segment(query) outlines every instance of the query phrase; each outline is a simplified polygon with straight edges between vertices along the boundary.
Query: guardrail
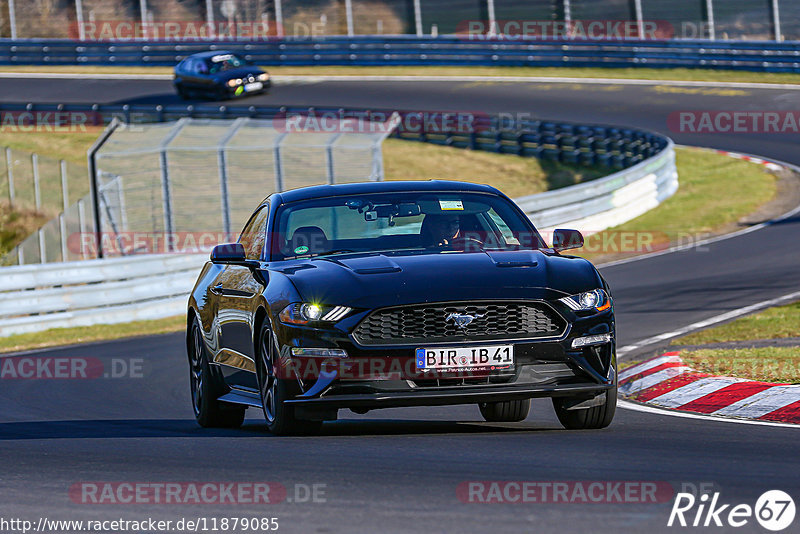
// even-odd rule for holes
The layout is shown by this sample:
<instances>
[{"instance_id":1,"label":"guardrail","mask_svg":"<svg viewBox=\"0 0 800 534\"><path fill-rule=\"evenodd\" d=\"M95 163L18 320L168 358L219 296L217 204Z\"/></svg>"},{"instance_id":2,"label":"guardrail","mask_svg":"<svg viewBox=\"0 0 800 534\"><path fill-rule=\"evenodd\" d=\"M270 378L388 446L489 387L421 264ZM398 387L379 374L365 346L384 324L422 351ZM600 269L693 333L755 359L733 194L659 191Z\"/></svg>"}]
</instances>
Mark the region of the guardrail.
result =
<instances>
[{"instance_id":1,"label":"guardrail","mask_svg":"<svg viewBox=\"0 0 800 534\"><path fill-rule=\"evenodd\" d=\"M415 65L581 67L610 67L703 68L784 72L800 72L800 41L736 41L680 40L667 41L637 40L603 41L512 39L394 36L364 37L287 38L258 41L195 41L191 42L127 41L16 40L0 39L0 65L83 65L172 66L189 55L201 51L220 49L236 51L257 64L281 66L339 65L368 66Z\"/></svg>"},{"instance_id":2,"label":"guardrail","mask_svg":"<svg viewBox=\"0 0 800 534\"><path fill-rule=\"evenodd\" d=\"M41 331L51 328L84 326L103 323L115 323L166 317L184 313L187 296L207 255L180 255L136 256L130 257L28 266L1 267L3 286L0 295L0 337L16 334Z\"/></svg>"}]
</instances>

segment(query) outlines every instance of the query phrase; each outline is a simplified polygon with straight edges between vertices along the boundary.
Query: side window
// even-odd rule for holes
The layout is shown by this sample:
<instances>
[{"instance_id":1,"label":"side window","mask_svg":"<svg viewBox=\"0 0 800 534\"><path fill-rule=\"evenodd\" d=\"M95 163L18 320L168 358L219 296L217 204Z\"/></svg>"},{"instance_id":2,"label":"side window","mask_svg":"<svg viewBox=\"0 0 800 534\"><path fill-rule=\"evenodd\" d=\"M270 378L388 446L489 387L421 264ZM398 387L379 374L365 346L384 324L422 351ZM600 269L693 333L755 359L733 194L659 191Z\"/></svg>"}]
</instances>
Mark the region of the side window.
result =
<instances>
[{"instance_id":1,"label":"side window","mask_svg":"<svg viewBox=\"0 0 800 534\"><path fill-rule=\"evenodd\" d=\"M207 74L208 72L208 67L205 61L206 60L198 59L200 60L196 60L195 66L195 70L197 74Z\"/></svg>"},{"instance_id":2,"label":"side window","mask_svg":"<svg viewBox=\"0 0 800 534\"><path fill-rule=\"evenodd\" d=\"M246 257L249 259L261 259L266 236L266 224L269 211L269 206L263 206L254 214L245 226L239 238L239 242L244 246Z\"/></svg>"}]
</instances>

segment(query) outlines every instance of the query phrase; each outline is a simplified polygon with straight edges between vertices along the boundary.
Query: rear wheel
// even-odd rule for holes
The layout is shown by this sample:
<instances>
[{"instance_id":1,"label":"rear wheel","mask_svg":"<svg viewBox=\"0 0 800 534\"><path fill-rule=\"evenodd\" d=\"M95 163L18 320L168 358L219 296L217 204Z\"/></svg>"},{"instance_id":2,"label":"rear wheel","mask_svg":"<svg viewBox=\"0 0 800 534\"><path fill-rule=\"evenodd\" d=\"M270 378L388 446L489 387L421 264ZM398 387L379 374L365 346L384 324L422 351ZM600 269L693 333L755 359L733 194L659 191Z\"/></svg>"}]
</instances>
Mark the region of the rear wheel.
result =
<instances>
[{"instance_id":1,"label":"rear wheel","mask_svg":"<svg viewBox=\"0 0 800 534\"><path fill-rule=\"evenodd\" d=\"M322 425L322 421L309 421L297 419L294 412L294 407L284 402L300 392L295 381L287 380L279 377L279 373L276 373L278 350L275 343L275 338L269 324L265 322L260 331L258 348L257 375L263 410L269 431L275 435L284 435L313 433L318 432Z\"/></svg>"},{"instance_id":2,"label":"rear wheel","mask_svg":"<svg viewBox=\"0 0 800 534\"><path fill-rule=\"evenodd\" d=\"M196 318L192 325L188 344L190 373L190 384L193 409L197 422L203 427L213 427L236 428L242 425L245 414L245 408L220 402L217 400L222 390L217 384L215 378L211 372L206 350L202 338L202 332Z\"/></svg>"},{"instance_id":3,"label":"rear wheel","mask_svg":"<svg viewBox=\"0 0 800 534\"><path fill-rule=\"evenodd\" d=\"M574 399L554 397L552 400L556 414L559 420L564 427L571 430L586 429L599 429L607 427L613 419L615 413L617 401L617 388L615 388L605 391L603 403L589 408L568 410L567 407L575 404Z\"/></svg>"},{"instance_id":4,"label":"rear wheel","mask_svg":"<svg viewBox=\"0 0 800 534\"><path fill-rule=\"evenodd\" d=\"M482 416L488 422L518 422L524 420L528 416L530 408L530 399L496 402L481 403L478 405Z\"/></svg>"}]
</instances>

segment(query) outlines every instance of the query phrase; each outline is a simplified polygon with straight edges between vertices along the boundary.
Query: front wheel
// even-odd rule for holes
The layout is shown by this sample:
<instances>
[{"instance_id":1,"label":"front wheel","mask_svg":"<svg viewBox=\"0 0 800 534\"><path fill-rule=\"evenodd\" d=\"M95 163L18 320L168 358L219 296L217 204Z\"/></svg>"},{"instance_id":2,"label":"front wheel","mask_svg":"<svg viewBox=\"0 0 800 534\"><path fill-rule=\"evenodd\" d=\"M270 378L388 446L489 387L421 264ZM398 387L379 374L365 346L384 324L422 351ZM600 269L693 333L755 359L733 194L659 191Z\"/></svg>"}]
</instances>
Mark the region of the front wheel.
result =
<instances>
[{"instance_id":1,"label":"front wheel","mask_svg":"<svg viewBox=\"0 0 800 534\"><path fill-rule=\"evenodd\" d=\"M487 422L517 422L525 420L529 413L531 403L530 399L508 401L480 403L479 405L480 413Z\"/></svg>"},{"instance_id":2,"label":"front wheel","mask_svg":"<svg viewBox=\"0 0 800 534\"><path fill-rule=\"evenodd\" d=\"M257 377L261 398L262 408L269 431L274 435L286 435L315 433L321 428L322 422L296 419L293 407L284 402L298 392L296 382L280 378L280 373L276 372L278 361L278 350L276 346L274 334L266 322L260 332L259 339L257 369Z\"/></svg>"},{"instance_id":3,"label":"front wheel","mask_svg":"<svg viewBox=\"0 0 800 534\"><path fill-rule=\"evenodd\" d=\"M237 428L242 425L245 415L245 408L223 403L217 400L221 392L210 369L201 330L196 318L191 327L188 346L189 356L191 396L194 414L199 425L205 427Z\"/></svg>"},{"instance_id":4,"label":"front wheel","mask_svg":"<svg viewBox=\"0 0 800 534\"><path fill-rule=\"evenodd\" d=\"M615 413L617 401L617 388L615 387L606 391L602 403L589 408L568 410L568 407L574 405L574 400L569 398L563 398L555 397L552 399L555 411L558 418L562 425L567 429L573 430L586 429L599 429L607 427L613 419Z\"/></svg>"}]
</instances>

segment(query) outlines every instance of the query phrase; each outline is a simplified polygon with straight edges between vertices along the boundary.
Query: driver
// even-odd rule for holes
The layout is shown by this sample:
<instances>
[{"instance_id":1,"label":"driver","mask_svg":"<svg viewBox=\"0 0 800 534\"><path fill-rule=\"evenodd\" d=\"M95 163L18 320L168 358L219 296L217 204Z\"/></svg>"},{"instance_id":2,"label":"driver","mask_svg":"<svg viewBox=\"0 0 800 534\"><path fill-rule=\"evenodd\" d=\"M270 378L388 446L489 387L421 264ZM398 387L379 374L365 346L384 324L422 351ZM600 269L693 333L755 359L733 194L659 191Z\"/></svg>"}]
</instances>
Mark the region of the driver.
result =
<instances>
[{"instance_id":1,"label":"driver","mask_svg":"<svg viewBox=\"0 0 800 534\"><path fill-rule=\"evenodd\" d=\"M423 236L429 245L440 246L451 244L453 241L461 237L460 216L453 214L428 214L424 221L424 229Z\"/></svg>"}]
</instances>

